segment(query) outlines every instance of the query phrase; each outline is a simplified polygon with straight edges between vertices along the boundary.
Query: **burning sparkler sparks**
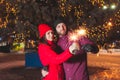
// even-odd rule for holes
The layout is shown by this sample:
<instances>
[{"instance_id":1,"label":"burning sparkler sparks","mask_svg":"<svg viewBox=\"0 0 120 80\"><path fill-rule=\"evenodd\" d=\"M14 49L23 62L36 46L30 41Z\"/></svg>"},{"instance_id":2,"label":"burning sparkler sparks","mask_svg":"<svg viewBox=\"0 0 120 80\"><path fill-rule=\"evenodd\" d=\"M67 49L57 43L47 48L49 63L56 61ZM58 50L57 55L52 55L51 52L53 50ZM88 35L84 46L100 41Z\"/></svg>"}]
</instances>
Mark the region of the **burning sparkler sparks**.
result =
<instances>
[{"instance_id":1,"label":"burning sparkler sparks","mask_svg":"<svg viewBox=\"0 0 120 80\"><path fill-rule=\"evenodd\" d=\"M86 34L86 30L84 29L80 29L76 30L71 33L70 32L69 39L71 41L78 41L81 36L85 36Z\"/></svg>"},{"instance_id":2,"label":"burning sparkler sparks","mask_svg":"<svg viewBox=\"0 0 120 80\"><path fill-rule=\"evenodd\" d=\"M69 38L70 41L77 41L78 40L78 36L77 33L73 32L74 33L70 33Z\"/></svg>"},{"instance_id":3,"label":"burning sparkler sparks","mask_svg":"<svg viewBox=\"0 0 120 80\"><path fill-rule=\"evenodd\" d=\"M77 31L78 35L82 36L86 35L86 30L85 29L81 29Z\"/></svg>"}]
</instances>

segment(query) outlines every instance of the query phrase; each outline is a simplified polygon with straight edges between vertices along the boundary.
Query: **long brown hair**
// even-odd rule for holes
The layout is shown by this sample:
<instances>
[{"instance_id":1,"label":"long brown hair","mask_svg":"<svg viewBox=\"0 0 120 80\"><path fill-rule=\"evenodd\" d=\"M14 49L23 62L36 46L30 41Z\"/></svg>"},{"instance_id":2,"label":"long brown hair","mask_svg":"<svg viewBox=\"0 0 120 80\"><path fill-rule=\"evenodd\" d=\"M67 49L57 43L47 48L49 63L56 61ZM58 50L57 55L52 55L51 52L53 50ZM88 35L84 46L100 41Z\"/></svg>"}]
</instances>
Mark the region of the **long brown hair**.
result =
<instances>
[{"instance_id":1,"label":"long brown hair","mask_svg":"<svg viewBox=\"0 0 120 80\"><path fill-rule=\"evenodd\" d=\"M41 43L49 45L48 44L46 37L45 39L45 34L43 37L39 39L40 44Z\"/></svg>"}]
</instances>

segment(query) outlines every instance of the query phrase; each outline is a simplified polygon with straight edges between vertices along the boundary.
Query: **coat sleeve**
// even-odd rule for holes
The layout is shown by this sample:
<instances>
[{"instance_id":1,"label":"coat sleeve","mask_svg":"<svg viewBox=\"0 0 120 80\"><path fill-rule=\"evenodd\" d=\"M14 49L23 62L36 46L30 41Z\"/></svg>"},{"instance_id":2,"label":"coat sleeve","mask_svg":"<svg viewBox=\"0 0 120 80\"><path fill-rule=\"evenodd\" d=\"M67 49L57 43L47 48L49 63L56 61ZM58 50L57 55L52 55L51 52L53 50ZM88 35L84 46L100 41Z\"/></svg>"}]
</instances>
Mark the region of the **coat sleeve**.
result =
<instances>
[{"instance_id":1,"label":"coat sleeve","mask_svg":"<svg viewBox=\"0 0 120 80\"><path fill-rule=\"evenodd\" d=\"M72 54L70 54L69 50L66 50L62 53L58 55L57 53L53 51L50 47L46 46L39 46L38 49L39 56L43 64L43 65L54 64L61 64L62 63L72 56Z\"/></svg>"},{"instance_id":2,"label":"coat sleeve","mask_svg":"<svg viewBox=\"0 0 120 80\"><path fill-rule=\"evenodd\" d=\"M83 45L89 44L94 45L94 42L89 39L86 37L82 36L79 40L80 44Z\"/></svg>"},{"instance_id":3,"label":"coat sleeve","mask_svg":"<svg viewBox=\"0 0 120 80\"><path fill-rule=\"evenodd\" d=\"M89 39L85 37L83 37L80 39L80 43L82 47L81 48L87 52L98 53L99 52L99 48L98 47L94 42Z\"/></svg>"}]
</instances>

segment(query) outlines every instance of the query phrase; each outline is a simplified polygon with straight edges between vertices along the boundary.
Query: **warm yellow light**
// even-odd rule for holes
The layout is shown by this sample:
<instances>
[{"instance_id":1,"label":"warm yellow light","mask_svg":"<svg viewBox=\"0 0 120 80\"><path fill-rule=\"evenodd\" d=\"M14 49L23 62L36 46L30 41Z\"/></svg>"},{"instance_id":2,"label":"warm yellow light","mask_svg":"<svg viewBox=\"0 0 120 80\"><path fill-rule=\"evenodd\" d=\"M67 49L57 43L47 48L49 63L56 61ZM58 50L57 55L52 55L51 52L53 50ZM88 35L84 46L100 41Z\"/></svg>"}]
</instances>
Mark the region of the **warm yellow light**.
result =
<instances>
[{"instance_id":1,"label":"warm yellow light","mask_svg":"<svg viewBox=\"0 0 120 80\"><path fill-rule=\"evenodd\" d=\"M69 40L72 41L77 41L78 39L78 35L75 33L70 33L69 36Z\"/></svg>"},{"instance_id":2,"label":"warm yellow light","mask_svg":"<svg viewBox=\"0 0 120 80\"><path fill-rule=\"evenodd\" d=\"M85 29L81 29L77 31L78 33L78 35L86 35L86 30Z\"/></svg>"},{"instance_id":3,"label":"warm yellow light","mask_svg":"<svg viewBox=\"0 0 120 80\"><path fill-rule=\"evenodd\" d=\"M114 5L113 3L110 7L111 9L115 9L116 7L115 3Z\"/></svg>"},{"instance_id":4,"label":"warm yellow light","mask_svg":"<svg viewBox=\"0 0 120 80\"><path fill-rule=\"evenodd\" d=\"M107 7L109 6L105 5L103 6L103 10L105 10L109 8Z\"/></svg>"},{"instance_id":5,"label":"warm yellow light","mask_svg":"<svg viewBox=\"0 0 120 80\"><path fill-rule=\"evenodd\" d=\"M108 26L112 26L112 23L110 22L108 22Z\"/></svg>"}]
</instances>

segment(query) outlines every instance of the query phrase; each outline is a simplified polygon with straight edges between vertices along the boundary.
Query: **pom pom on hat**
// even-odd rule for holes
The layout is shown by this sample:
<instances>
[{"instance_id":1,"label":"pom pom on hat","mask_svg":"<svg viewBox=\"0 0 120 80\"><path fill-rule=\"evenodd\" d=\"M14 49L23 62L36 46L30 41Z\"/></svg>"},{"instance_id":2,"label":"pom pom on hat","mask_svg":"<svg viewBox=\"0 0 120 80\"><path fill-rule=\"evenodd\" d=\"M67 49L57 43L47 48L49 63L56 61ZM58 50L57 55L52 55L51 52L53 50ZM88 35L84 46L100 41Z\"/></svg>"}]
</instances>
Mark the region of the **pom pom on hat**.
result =
<instances>
[{"instance_id":1,"label":"pom pom on hat","mask_svg":"<svg viewBox=\"0 0 120 80\"><path fill-rule=\"evenodd\" d=\"M45 34L47 31L52 30L52 28L46 24L40 24L38 27L39 32L40 36L41 39Z\"/></svg>"}]
</instances>

